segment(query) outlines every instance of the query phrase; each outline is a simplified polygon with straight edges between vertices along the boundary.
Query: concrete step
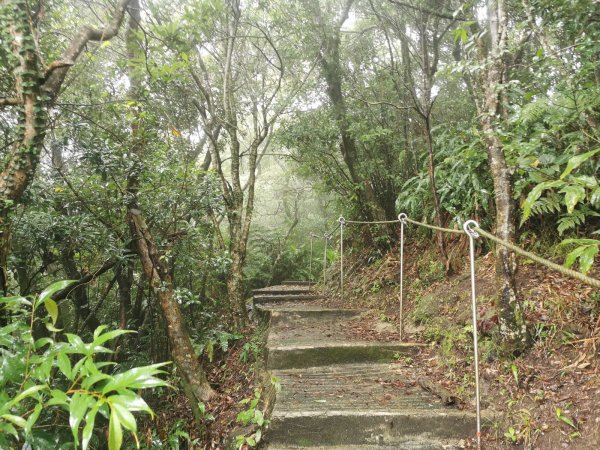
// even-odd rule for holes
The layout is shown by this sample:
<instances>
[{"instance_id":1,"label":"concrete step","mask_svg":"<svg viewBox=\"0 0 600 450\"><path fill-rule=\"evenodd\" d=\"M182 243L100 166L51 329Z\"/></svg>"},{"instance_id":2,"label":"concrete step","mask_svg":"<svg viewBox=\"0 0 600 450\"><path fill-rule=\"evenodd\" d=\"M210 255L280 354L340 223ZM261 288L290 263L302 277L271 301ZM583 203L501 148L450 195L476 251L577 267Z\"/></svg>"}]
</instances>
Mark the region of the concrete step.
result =
<instances>
[{"instance_id":1,"label":"concrete step","mask_svg":"<svg viewBox=\"0 0 600 450\"><path fill-rule=\"evenodd\" d=\"M265 288L257 289L253 290L253 295L290 295L307 294L312 292L309 287L297 286L291 286L286 289L281 288L277 289L277 287L269 288Z\"/></svg>"},{"instance_id":2,"label":"concrete step","mask_svg":"<svg viewBox=\"0 0 600 450\"><path fill-rule=\"evenodd\" d=\"M306 369L277 370L273 372L282 387L272 413L267 438L270 449L316 448L331 449L369 449L375 446L379 448L434 449L455 448L459 440L473 435L475 431L475 415L444 406L440 400L420 388L411 369L393 364L345 364Z\"/></svg>"},{"instance_id":3,"label":"concrete step","mask_svg":"<svg viewBox=\"0 0 600 450\"><path fill-rule=\"evenodd\" d=\"M275 303L269 303L257 304L256 309L257 313L269 320L270 326L279 327L284 327L299 318L313 318L317 319L328 315L336 318L355 317L361 314L362 310L350 309L342 309L322 307L317 305L291 302L279 302Z\"/></svg>"},{"instance_id":4,"label":"concrete step","mask_svg":"<svg viewBox=\"0 0 600 450\"><path fill-rule=\"evenodd\" d=\"M299 305L295 308L286 307L282 308L272 307L268 312L270 316L270 326L267 341L267 366L272 369L311 367L335 364L370 362L391 362L396 355L415 355L423 345L412 343L401 343L397 341L364 341L351 330L360 322L361 311L341 309L321 308L305 305Z\"/></svg>"},{"instance_id":5,"label":"concrete step","mask_svg":"<svg viewBox=\"0 0 600 450\"><path fill-rule=\"evenodd\" d=\"M296 301L316 300L322 298L319 294L298 294L294 295L284 294L268 295L262 294L264 295L255 295L253 298L253 302L255 306L259 304L267 303Z\"/></svg>"},{"instance_id":6,"label":"concrete step","mask_svg":"<svg viewBox=\"0 0 600 450\"><path fill-rule=\"evenodd\" d=\"M332 343L320 342L313 345L285 345L281 346L267 345L267 369L307 368L333 364L362 363L370 362L375 363L382 363L391 362L396 356L415 356L424 344L406 343L397 343L362 341L351 341Z\"/></svg>"},{"instance_id":7,"label":"concrete step","mask_svg":"<svg viewBox=\"0 0 600 450\"><path fill-rule=\"evenodd\" d=\"M400 442L390 445L345 445L323 446L312 446L306 447L273 445L266 446L267 450L397 450L401 449L406 450L459 450L463 448L451 443L439 442L433 441L425 442L409 441Z\"/></svg>"},{"instance_id":8,"label":"concrete step","mask_svg":"<svg viewBox=\"0 0 600 450\"><path fill-rule=\"evenodd\" d=\"M296 328L300 321L309 321L316 324L320 321L338 321L358 317L362 311L354 309L342 309L313 306L299 305L299 307L279 307L276 303L267 309L270 315L270 326L280 328L292 327ZM262 308L261 304L258 308Z\"/></svg>"},{"instance_id":9,"label":"concrete step","mask_svg":"<svg viewBox=\"0 0 600 450\"><path fill-rule=\"evenodd\" d=\"M410 440L404 440L396 442L390 445L380 444L368 445L370 444L356 445L349 444L341 445L313 446L293 446L273 444L267 445L266 450L400 450L459 450L465 447L454 440L433 440L429 439L424 441Z\"/></svg>"},{"instance_id":10,"label":"concrete step","mask_svg":"<svg viewBox=\"0 0 600 450\"><path fill-rule=\"evenodd\" d=\"M281 285L294 285L309 286L314 285L317 283L314 281L301 281L287 280L281 282Z\"/></svg>"}]
</instances>

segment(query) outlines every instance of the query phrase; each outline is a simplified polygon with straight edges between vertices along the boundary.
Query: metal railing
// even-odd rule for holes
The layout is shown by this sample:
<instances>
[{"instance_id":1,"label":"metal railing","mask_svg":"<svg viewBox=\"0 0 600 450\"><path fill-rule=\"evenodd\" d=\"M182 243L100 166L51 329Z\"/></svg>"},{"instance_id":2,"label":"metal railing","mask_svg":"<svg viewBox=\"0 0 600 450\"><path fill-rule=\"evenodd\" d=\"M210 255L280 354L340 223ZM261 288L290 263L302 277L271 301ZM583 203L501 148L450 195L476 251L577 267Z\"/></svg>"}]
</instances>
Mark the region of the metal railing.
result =
<instances>
[{"instance_id":1,"label":"metal railing","mask_svg":"<svg viewBox=\"0 0 600 450\"><path fill-rule=\"evenodd\" d=\"M404 240L405 228L409 223L421 227L452 234L466 235L469 240L469 250L471 293L472 322L473 332L474 358L475 394L477 429L477 447L481 448L481 418L480 395L478 336L476 294L475 259L475 240L481 236L495 243L503 246L521 255L562 274L576 279L596 288L600 288L600 281L584 274L560 265L527 251L514 244L501 239L494 235L480 228L478 223L473 220L468 220L462 225L462 229L453 229L440 227L410 219L405 213L401 213L396 220L374 221L359 221L347 220L341 215L331 233L325 233L324 238L323 282L326 283L327 255L327 246L336 231L340 229L340 294L344 295L344 228L349 225L371 225L400 223L400 229L399 318L399 337L401 342L403 338L404 281ZM312 238L319 236L311 234L311 260L312 258Z\"/></svg>"}]
</instances>

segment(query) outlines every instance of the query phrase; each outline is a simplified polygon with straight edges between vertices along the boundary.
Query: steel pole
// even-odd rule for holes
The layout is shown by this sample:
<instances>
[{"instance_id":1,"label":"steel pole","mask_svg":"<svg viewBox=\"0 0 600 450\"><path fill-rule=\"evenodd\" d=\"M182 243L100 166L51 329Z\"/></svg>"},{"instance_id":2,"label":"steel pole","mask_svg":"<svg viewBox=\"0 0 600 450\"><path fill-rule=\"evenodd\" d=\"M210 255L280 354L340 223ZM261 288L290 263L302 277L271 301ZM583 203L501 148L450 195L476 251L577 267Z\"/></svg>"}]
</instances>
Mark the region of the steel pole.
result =
<instances>
[{"instance_id":1,"label":"steel pole","mask_svg":"<svg viewBox=\"0 0 600 450\"><path fill-rule=\"evenodd\" d=\"M479 369L478 346L477 315L476 293L475 278L475 263L474 240L480 236L473 228L480 228L477 222L473 220L469 220L463 224L463 228L469 239L470 270L471 282L472 325L473 329L474 354L475 376L475 384L477 427L477 446L479 450L481 447L481 419L480 402Z\"/></svg>"}]
</instances>

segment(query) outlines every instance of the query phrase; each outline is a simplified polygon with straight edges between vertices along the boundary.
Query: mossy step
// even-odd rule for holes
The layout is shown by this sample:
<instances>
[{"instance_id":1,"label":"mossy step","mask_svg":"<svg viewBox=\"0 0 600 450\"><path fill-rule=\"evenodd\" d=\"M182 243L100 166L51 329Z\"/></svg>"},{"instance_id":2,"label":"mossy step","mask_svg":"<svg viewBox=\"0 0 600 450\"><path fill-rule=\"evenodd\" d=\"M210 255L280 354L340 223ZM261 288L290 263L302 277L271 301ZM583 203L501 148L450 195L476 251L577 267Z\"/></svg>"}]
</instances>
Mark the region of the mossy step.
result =
<instances>
[{"instance_id":1,"label":"mossy step","mask_svg":"<svg viewBox=\"0 0 600 450\"><path fill-rule=\"evenodd\" d=\"M361 310L349 309L319 308L318 307L297 309L287 307L279 308L275 307L268 310L270 315L270 323L271 327L278 328L293 327L300 321L309 321L313 323L321 321L337 321L357 317L361 314Z\"/></svg>"},{"instance_id":2,"label":"mossy step","mask_svg":"<svg viewBox=\"0 0 600 450\"><path fill-rule=\"evenodd\" d=\"M253 300L254 305L266 303L297 301L316 300L322 298L320 295L315 294L283 295L266 295L254 295Z\"/></svg>"},{"instance_id":3,"label":"mossy step","mask_svg":"<svg viewBox=\"0 0 600 450\"><path fill-rule=\"evenodd\" d=\"M307 294L313 292L307 287L293 287L286 289L279 287L272 288L265 288L257 289L253 290L253 295L257 296L266 295L292 295Z\"/></svg>"},{"instance_id":4,"label":"mossy step","mask_svg":"<svg viewBox=\"0 0 600 450\"><path fill-rule=\"evenodd\" d=\"M376 363L383 363L392 361L397 355L415 355L424 344L404 343L370 342L352 342L321 343L314 345L287 345L281 346L267 345L267 368L272 369L280 369L303 368L323 366L334 364L361 363L367 362Z\"/></svg>"},{"instance_id":5,"label":"mossy step","mask_svg":"<svg viewBox=\"0 0 600 450\"><path fill-rule=\"evenodd\" d=\"M283 285L296 285L309 286L314 285L317 283L314 281L301 281L287 280L280 283Z\"/></svg>"},{"instance_id":6,"label":"mossy step","mask_svg":"<svg viewBox=\"0 0 600 450\"><path fill-rule=\"evenodd\" d=\"M336 309L316 309L306 308L306 312L302 308L292 309L286 303L285 308L279 309L275 308L271 309L270 314L271 319L267 345L268 349L294 349L303 348L347 346L357 344L364 354L365 341L364 336L380 338L380 341L372 341L374 346L395 345L400 344L398 335L390 334L374 334L364 329L364 322L361 318L361 312L356 310ZM375 358L375 360L390 361L393 351L384 359ZM340 362L354 362L343 358ZM361 358L355 362L361 362Z\"/></svg>"},{"instance_id":7,"label":"mossy step","mask_svg":"<svg viewBox=\"0 0 600 450\"><path fill-rule=\"evenodd\" d=\"M362 310L352 309L347 309L329 308L308 304L289 302L281 302L277 303L270 303L258 304L255 311L262 317L270 321L270 327L285 327L286 324L295 322L298 318L303 319L319 319L325 317L340 319L355 317L361 314Z\"/></svg>"},{"instance_id":8,"label":"mossy step","mask_svg":"<svg viewBox=\"0 0 600 450\"><path fill-rule=\"evenodd\" d=\"M409 440L388 445L344 445L322 446L291 446L269 445L265 448L268 450L393 450L403 449L410 450L459 450L464 447L459 446L455 443L451 443L440 441L421 441Z\"/></svg>"},{"instance_id":9,"label":"mossy step","mask_svg":"<svg viewBox=\"0 0 600 450\"><path fill-rule=\"evenodd\" d=\"M413 444L420 443L422 448L443 448L441 441L453 441L456 445L459 440L474 435L476 427L473 418L469 415L458 411L446 412L437 411L417 414L413 411L377 413L366 409L355 411L332 411L320 413L301 414L282 416L273 416L269 427L268 438L269 442L280 444L290 444L303 447L331 445L360 445L377 444L391 446L398 448L414 448L402 445L409 442Z\"/></svg>"},{"instance_id":10,"label":"mossy step","mask_svg":"<svg viewBox=\"0 0 600 450\"><path fill-rule=\"evenodd\" d=\"M452 448L460 440L474 435L476 424L474 414L444 406L441 401L420 387L411 368L397 364L348 364L311 368L273 371L282 387L275 404L267 437L271 449L280 448L343 448L367 449L371 446L380 446L384 448L431 449Z\"/></svg>"},{"instance_id":11,"label":"mossy step","mask_svg":"<svg viewBox=\"0 0 600 450\"><path fill-rule=\"evenodd\" d=\"M465 447L453 440L446 440L442 441L438 440L413 440L405 440L396 442L389 445L381 444L371 444L356 445L346 444L342 445L312 446L300 446L294 445L292 446L276 444L271 444L266 446L266 450L397 450L401 449L410 450L459 450Z\"/></svg>"}]
</instances>

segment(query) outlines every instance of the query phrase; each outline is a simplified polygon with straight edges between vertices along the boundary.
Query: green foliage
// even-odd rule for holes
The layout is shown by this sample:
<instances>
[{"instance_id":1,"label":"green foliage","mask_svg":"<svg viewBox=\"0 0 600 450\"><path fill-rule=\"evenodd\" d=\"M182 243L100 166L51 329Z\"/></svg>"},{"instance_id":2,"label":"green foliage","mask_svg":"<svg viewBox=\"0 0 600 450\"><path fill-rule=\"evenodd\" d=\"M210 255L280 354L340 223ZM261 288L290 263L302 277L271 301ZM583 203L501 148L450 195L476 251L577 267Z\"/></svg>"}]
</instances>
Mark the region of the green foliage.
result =
<instances>
[{"instance_id":1,"label":"green foliage","mask_svg":"<svg viewBox=\"0 0 600 450\"><path fill-rule=\"evenodd\" d=\"M123 429L129 431L136 440L137 424L132 412L153 413L139 394L139 390L167 385L155 375L161 374L164 363L132 368L128 370L116 370L115 364L97 359L97 355L113 353L104 344L131 331L125 330L106 331L107 326L101 326L94 332L92 340L86 343L77 334L65 333L64 340L56 327L58 316L58 307L52 295L70 285L72 281L60 281L49 286L38 296L30 299L22 297L0 297L0 307L9 319L8 324L0 329L0 352L3 362L0 372L0 431L0 446L8 448L21 440L28 442L35 448L55 448L55 436L43 431L49 423L68 422L75 447L88 448L95 438L94 433L99 422L108 419L109 449L114 450L121 448L123 441ZM36 337L39 332L39 326L44 326L52 333L52 337ZM69 439L65 436L61 436L61 449ZM47 315L43 315L39 309L43 305Z\"/></svg>"},{"instance_id":2,"label":"green foliage","mask_svg":"<svg viewBox=\"0 0 600 450\"><path fill-rule=\"evenodd\" d=\"M262 438L262 428L270 423L264 416L264 412L259 407L261 396L260 391L256 388L253 398L248 398L240 401L239 403L243 405L247 405L247 408L239 413L236 418L236 422L238 422L245 426L250 425L255 426L255 430L250 436L240 435L236 436L236 448L242 448L243 445L247 445L250 447L256 447L260 442Z\"/></svg>"}]
</instances>

